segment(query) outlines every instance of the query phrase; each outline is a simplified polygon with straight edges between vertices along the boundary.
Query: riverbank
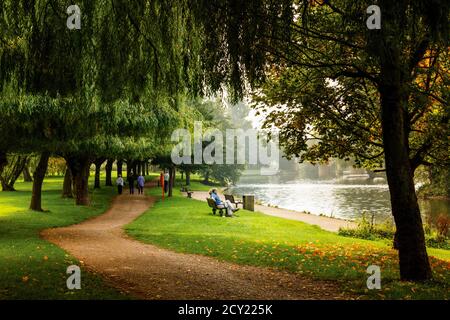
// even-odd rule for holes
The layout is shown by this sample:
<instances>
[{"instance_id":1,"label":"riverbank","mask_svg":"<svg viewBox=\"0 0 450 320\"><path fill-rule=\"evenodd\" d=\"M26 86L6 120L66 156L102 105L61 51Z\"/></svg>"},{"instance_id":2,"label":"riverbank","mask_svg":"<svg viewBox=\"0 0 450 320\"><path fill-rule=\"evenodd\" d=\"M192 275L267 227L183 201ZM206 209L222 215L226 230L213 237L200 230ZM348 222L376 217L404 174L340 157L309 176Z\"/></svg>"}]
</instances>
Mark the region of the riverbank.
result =
<instances>
[{"instance_id":1,"label":"riverbank","mask_svg":"<svg viewBox=\"0 0 450 320\"><path fill-rule=\"evenodd\" d=\"M212 215L211 210L204 201L189 198L178 190L174 190L174 197L160 201L160 189L151 189L146 192L157 199L153 208L142 215L126 227L126 233L137 240L176 252L202 255L241 265L271 268L296 274L313 279L332 281L344 292L361 299L450 299L450 250L428 249L433 272L434 280L419 284L399 281L398 253L391 248L391 243L343 237L310 224L289 219L285 219L257 212L240 210L237 218L222 218ZM382 271L382 290L368 290L366 286L367 276L366 270L369 265L378 265Z\"/></svg>"},{"instance_id":2,"label":"riverbank","mask_svg":"<svg viewBox=\"0 0 450 320\"><path fill-rule=\"evenodd\" d=\"M255 205L255 210L264 214L281 218L286 219L299 221L318 226L324 230L334 232L338 232L340 228L354 228L358 225L355 222L346 220L328 217L305 213L287 209L272 207L256 204ZM194 199L207 202L206 200L209 196L208 192L202 191L197 191L192 194L192 196ZM220 197L224 198L223 193Z\"/></svg>"}]
</instances>

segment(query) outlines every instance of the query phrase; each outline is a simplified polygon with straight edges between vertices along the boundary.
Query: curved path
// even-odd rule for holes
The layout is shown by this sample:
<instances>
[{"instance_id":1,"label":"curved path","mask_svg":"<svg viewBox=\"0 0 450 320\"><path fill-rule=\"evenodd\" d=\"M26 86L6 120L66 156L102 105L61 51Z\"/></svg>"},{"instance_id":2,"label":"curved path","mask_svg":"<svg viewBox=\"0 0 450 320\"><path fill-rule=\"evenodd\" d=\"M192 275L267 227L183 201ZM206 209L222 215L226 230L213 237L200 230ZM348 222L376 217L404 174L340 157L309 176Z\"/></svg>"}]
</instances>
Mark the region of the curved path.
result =
<instances>
[{"instance_id":1,"label":"curved path","mask_svg":"<svg viewBox=\"0 0 450 320\"><path fill-rule=\"evenodd\" d=\"M349 297L342 294L336 284L331 282L313 280L290 273L264 268L238 265L199 255L177 253L133 240L126 235L122 227L135 219L153 205L155 198L144 196L124 194L115 198L109 210L102 215L79 224L68 227L43 230L42 237L63 248L82 262L89 270L101 274L107 282L137 298L152 299L345 299Z\"/></svg>"}]
</instances>

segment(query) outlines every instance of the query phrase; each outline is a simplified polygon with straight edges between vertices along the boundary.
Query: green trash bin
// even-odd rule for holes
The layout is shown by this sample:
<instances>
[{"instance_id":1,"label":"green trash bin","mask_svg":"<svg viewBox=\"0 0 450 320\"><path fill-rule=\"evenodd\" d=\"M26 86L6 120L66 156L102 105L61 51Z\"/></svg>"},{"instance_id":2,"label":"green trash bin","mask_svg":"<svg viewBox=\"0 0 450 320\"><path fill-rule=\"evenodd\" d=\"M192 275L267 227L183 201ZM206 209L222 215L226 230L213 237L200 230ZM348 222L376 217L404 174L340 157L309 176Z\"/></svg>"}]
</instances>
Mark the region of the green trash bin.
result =
<instances>
[{"instance_id":1,"label":"green trash bin","mask_svg":"<svg viewBox=\"0 0 450 320\"><path fill-rule=\"evenodd\" d=\"M243 195L243 209L251 211L254 211L254 195Z\"/></svg>"}]
</instances>

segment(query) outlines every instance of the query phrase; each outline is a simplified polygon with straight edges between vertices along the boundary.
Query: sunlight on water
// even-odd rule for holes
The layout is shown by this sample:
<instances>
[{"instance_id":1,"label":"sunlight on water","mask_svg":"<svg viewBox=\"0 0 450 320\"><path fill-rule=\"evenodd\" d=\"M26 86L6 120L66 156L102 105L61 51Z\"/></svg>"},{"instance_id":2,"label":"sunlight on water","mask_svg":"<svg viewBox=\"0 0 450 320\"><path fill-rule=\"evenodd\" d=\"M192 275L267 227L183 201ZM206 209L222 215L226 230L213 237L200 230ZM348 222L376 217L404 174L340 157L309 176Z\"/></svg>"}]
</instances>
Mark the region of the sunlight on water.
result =
<instances>
[{"instance_id":1,"label":"sunlight on water","mask_svg":"<svg viewBox=\"0 0 450 320\"><path fill-rule=\"evenodd\" d=\"M375 184L371 185L361 184L341 184L333 182L296 181L292 182L276 184L261 184L257 183L247 184L239 184L230 190L234 194L240 195L245 194L253 194L261 203L288 209L299 211L305 211L317 215L321 214L334 217L353 220L361 217L362 213L374 214L376 220L380 222L391 218L390 201L388 186L384 184ZM440 213L449 214L449 203L444 201L444 203L434 200L433 202L427 201L421 201L422 212L429 214L436 215Z\"/></svg>"}]
</instances>

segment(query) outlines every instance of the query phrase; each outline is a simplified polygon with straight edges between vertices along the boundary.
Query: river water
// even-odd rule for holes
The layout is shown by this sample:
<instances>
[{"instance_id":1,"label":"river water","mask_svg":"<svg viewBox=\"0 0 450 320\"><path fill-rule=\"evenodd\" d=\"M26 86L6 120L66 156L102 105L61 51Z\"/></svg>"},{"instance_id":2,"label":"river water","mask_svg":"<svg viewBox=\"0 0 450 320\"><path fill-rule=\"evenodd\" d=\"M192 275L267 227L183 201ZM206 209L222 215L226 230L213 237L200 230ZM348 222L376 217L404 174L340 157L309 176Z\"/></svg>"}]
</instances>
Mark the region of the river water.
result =
<instances>
[{"instance_id":1,"label":"river water","mask_svg":"<svg viewBox=\"0 0 450 320\"><path fill-rule=\"evenodd\" d=\"M233 194L240 195L246 194L253 195L261 204L276 206L297 211L304 211L318 215L322 214L328 216L352 220L360 218L364 212L371 217L373 213L376 222L382 222L388 219L392 219L388 186L385 184L367 184L354 182L348 183L333 181L296 180L279 183L257 183L241 182L230 190ZM450 215L450 202L443 200L420 200L420 204L422 215L434 218L441 214Z\"/></svg>"}]
</instances>

